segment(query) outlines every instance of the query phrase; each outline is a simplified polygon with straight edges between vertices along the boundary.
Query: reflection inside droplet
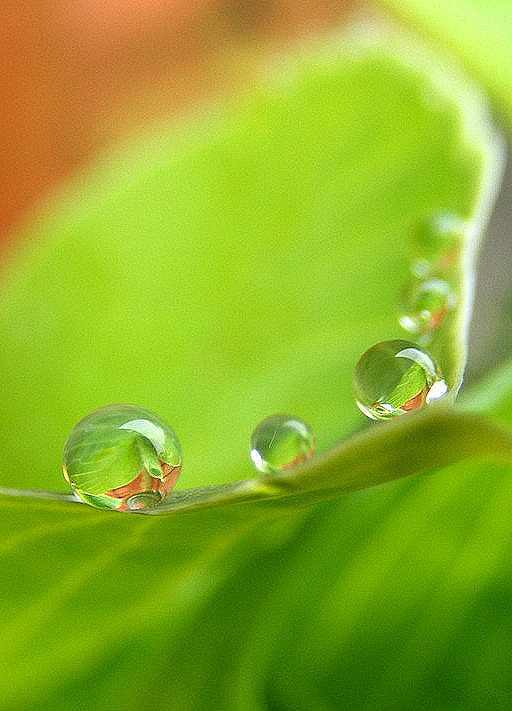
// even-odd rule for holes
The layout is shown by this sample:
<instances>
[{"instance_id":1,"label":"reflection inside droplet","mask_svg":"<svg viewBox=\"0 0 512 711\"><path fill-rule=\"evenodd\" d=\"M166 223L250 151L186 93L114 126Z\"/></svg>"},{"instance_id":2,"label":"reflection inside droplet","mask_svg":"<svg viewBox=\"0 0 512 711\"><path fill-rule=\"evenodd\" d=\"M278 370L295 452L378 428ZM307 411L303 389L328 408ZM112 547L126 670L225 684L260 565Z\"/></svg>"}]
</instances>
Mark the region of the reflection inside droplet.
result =
<instances>
[{"instance_id":1,"label":"reflection inside droplet","mask_svg":"<svg viewBox=\"0 0 512 711\"><path fill-rule=\"evenodd\" d=\"M401 326L411 333L422 335L428 334L440 327L449 312L455 307L456 297L454 290L446 281L439 279L430 279L423 281L414 281L407 290L403 302L403 312L399 320Z\"/></svg>"},{"instance_id":2,"label":"reflection inside droplet","mask_svg":"<svg viewBox=\"0 0 512 711\"><path fill-rule=\"evenodd\" d=\"M315 449L315 438L311 429L305 422L294 416L290 415L279 414L267 417L256 427L251 437L250 452L251 460L258 471L265 473L286 469L305 462L313 456Z\"/></svg>"},{"instance_id":3,"label":"reflection inside droplet","mask_svg":"<svg viewBox=\"0 0 512 711\"><path fill-rule=\"evenodd\" d=\"M443 395L446 391L446 385L443 380L439 368L431 356L416 344L401 340L392 340L379 343L369 349L362 355L355 368L353 382L357 405L362 412L372 419L387 419L419 410L434 399Z\"/></svg>"},{"instance_id":4,"label":"reflection inside droplet","mask_svg":"<svg viewBox=\"0 0 512 711\"><path fill-rule=\"evenodd\" d=\"M132 510L152 508L158 505L175 485L180 474L182 460L179 442L172 428L160 417L147 409L132 404L118 404L98 409L86 416L74 427L65 444L63 456L63 472L74 493L84 502L101 509Z\"/></svg>"},{"instance_id":5,"label":"reflection inside droplet","mask_svg":"<svg viewBox=\"0 0 512 711\"><path fill-rule=\"evenodd\" d=\"M415 227L413 236L415 256L411 263L411 269L414 275L421 278L443 274L448 274L457 265L464 237L468 229L467 222L454 213L441 211L425 216Z\"/></svg>"}]
</instances>

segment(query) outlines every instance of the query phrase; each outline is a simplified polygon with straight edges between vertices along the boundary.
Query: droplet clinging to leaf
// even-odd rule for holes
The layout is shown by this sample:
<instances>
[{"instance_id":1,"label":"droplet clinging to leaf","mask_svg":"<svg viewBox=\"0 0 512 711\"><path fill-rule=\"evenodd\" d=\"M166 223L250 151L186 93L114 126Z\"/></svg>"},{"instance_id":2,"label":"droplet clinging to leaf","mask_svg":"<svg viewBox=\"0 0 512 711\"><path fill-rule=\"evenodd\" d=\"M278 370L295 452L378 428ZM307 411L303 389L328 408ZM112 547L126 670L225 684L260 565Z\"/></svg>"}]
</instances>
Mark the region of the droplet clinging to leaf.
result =
<instances>
[{"instance_id":1,"label":"droplet clinging to leaf","mask_svg":"<svg viewBox=\"0 0 512 711\"><path fill-rule=\"evenodd\" d=\"M315 437L310 427L303 420L291 415L278 414L267 417L255 429L251 438L250 455L254 465L260 472L267 473L289 468L305 462L314 455L315 445Z\"/></svg>"},{"instance_id":2,"label":"droplet clinging to leaf","mask_svg":"<svg viewBox=\"0 0 512 711\"><path fill-rule=\"evenodd\" d=\"M366 351L359 360L354 371L353 384L357 405L364 414L374 420L387 419L422 409L428 402L444 395L447 389L439 369L433 358L416 344L402 340L392 340L378 343Z\"/></svg>"},{"instance_id":3,"label":"droplet clinging to leaf","mask_svg":"<svg viewBox=\"0 0 512 711\"><path fill-rule=\"evenodd\" d=\"M63 456L63 468L64 476L77 496L84 502L101 509L132 510L152 508L158 505L175 485L180 474L182 461L180 444L172 428L159 416L147 409L132 404L119 404L104 407L92 412L80 421L71 432L65 444Z\"/></svg>"}]
</instances>

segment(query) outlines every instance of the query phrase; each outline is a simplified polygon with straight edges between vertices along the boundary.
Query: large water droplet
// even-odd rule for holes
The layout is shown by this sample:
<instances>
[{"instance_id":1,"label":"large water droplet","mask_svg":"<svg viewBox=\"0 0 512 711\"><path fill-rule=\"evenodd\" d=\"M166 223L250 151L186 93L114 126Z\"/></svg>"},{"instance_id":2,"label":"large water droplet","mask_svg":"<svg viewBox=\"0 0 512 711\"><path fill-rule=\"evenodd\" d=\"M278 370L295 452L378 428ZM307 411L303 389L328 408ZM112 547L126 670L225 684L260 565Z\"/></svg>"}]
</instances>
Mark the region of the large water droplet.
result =
<instances>
[{"instance_id":1,"label":"large water droplet","mask_svg":"<svg viewBox=\"0 0 512 711\"><path fill-rule=\"evenodd\" d=\"M437 365L431 356L416 344L402 340L392 340L376 344L363 354L355 367L353 383L357 404L361 411L372 419L387 419L421 409L427 403L442 396L447 389Z\"/></svg>"},{"instance_id":2,"label":"large water droplet","mask_svg":"<svg viewBox=\"0 0 512 711\"><path fill-rule=\"evenodd\" d=\"M440 212L429 215L420 221L416 228L414 235L415 249L417 255L411 266L413 272L417 277L422 278L438 273L446 273L453 269L459 258L463 238L467 230L467 223L458 216L449 212Z\"/></svg>"},{"instance_id":3,"label":"large water droplet","mask_svg":"<svg viewBox=\"0 0 512 711\"><path fill-rule=\"evenodd\" d=\"M423 281L415 281L408 289L404 299L404 312L399 320L402 327L411 333L422 335L428 335L440 327L449 311L455 306L456 296L451 286L445 281L438 279L430 279Z\"/></svg>"},{"instance_id":4,"label":"large water droplet","mask_svg":"<svg viewBox=\"0 0 512 711\"><path fill-rule=\"evenodd\" d=\"M289 468L305 462L313 456L315 448L315 437L309 426L297 417L290 415L279 414L267 417L258 425L251 436L250 455L254 465L260 472L267 473Z\"/></svg>"},{"instance_id":5,"label":"large water droplet","mask_svg":"<svg viewBox=\"0 0 512 711\"><path fill-rule=\"evenodd\" d=\"M71 432L65 444L63 456L63 468L64 476L77 496L84 502L101 509L133 510L155 508L175 485L180 474L182 461L180 444L172 428L159 416L147 409L132 404L119 404L104 407L92 412L80 421Z\"/></svg>"}]
</instances>

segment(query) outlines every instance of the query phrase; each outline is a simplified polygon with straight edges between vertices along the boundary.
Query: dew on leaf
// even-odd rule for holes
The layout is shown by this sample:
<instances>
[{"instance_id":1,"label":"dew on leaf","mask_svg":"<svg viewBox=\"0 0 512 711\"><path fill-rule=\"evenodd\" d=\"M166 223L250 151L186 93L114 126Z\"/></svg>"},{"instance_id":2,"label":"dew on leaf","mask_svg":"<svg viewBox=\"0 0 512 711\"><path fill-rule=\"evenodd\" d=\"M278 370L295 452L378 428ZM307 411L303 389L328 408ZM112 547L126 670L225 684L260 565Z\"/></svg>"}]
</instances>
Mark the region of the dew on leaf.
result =
<instances>
[{"instance_id":1,"label":"dew on leaf","mask_svg":"<svg viewBox=\"0 0 512 711\"><path fill-rule=\"evenodd\" d=\"M423 336L430 334L440 327L449 311L455 306L456 300L455 292L446 281L439 279L415 280L408 288L403 301L403 312L399 320L400 324L406 331Z\"/></svg>"},{"instance_id":2,"label":"dew on leaf","mask_svg":"<svg viewBox=\"0 0 512 711\"><path fill-rule=\"evenodd\" d=\"M268 473L289 468L305 462L314 455L315 447L315 437L310 427L302 420L292 415L279 414L268 417L258 424L251 436L250 451L250 457L257 470L263 473Z\"/></svg>"},{"instance_id":3,"label":"dew on leaf","mask_svg":"<svg viewBox=\"0 0 512 711\"><path fill-rule=\"evenodd\" d=\"M132 510L155 508L176 485L181 469L182 460L180 444L172 428L159 416L147 409L131 404L116 404L97 409L86 416L72 430L65 444L63 455L63 475L76 495L84 502L101 509Z\"/></svg>"},{"instance_id":4,"label":"dew on leaf","mask_svg":"<svg viewBox=\"0 0 512 711\"><path fill-rule=\"evenodd\" d=\"M353 387L358 407L365 415L374 420L387 419L419 410L432 400L440 397L446 393L447 389L438 366L430 355L416 344L402 340L392 340L379 343L367 350L360 358L355 368L353 380Z\"/></svg>"},{"instance_id":5,"label":"dew on leaf","mask_svg":"<svg viewBox=\"0 0 512 711\"><path fill-rule=\"evenodd\" d=\"M455 267L459 258L461 246L467 229L467 224L461 217L449 212L438 212L427 216L418 223L414 232L414 249L417 257L412 261L411 268L414 275L420 278L424 278L431 275L448 273Z\"/></svg>"}]
</instances>

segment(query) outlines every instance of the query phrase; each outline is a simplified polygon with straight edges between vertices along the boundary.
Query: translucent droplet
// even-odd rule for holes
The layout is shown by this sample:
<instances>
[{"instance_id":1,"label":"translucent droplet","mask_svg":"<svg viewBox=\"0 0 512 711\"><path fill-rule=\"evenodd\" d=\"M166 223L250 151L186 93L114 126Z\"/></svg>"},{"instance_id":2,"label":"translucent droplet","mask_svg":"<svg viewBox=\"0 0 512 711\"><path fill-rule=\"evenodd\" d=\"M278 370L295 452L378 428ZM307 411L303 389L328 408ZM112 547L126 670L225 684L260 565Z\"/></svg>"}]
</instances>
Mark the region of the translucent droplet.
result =
<instances>
[{"instance_id":1,"label":"translucent droplet","mask_svg":"<svg viewBox=\"0 0 512 711\"><path fill-rule=\"evenodd\" d=\"M357 404L361 411L372 419L387 419L421 409L427 403L444 395L447 389L438 367L432 357L416 344L402 340L392 340L376 344L362 355L355 368L353 383Z\"/></svg>"},{"instance_id":2,"label":"translucent droplet","mask_svg":"<svg viewBox=\"0 0 512 711\"><path fill-rule=\"evenodd\" d=\"M402 327L409 332L421 335L429 334L437 329L443 322L446 316L456 303L456 294L448 283L439 279L430 279L423 281L415 281L409 288L404 299L404 312L399 320Z\"/></svg>"},{"instance_id":3,"label":"translucent droplet","mask_svg":"<svg viewBox=\"0 0 512 711\"><path fill-rule=\"evenodd\" d=\"M413 274L419 278L423 278L436 273L447 273L457 264L464 235L467 231L467 223L455 214L447 212L439 212L428 216L419 222L415 231L414 238L417 257L413 261L411 267Z\"/></svg>"},{"instance_id":4,"label":"translucent droplet","mask_svg":"<svg viewBox=\"0 0 512 711\"><path fill-rule=\"evenodd\" d=\"M305 462L314 455L315 447L315 437L309 426L297 417L290 415L279 414L267 417L258 425L251 436L250 455L254 465L260 472L267 473L289 468Z\"/></svg>"},{"instance_id":5,"label":"translucent droplet","mask_svg":"<svg viewBox=\"0 0 512 711\"><path fill-rule=\"evenodd\" d=\"M182 461L180 444L172 428L160 417L147 409L131 404L118 404L104 407L94 411L81 420L71 432L65 444L63 456L63 473L76 495L84 502L101 509L134 510L153 508L158 505L175 485L180 474Z\"/></svg>"}]
</instances>

